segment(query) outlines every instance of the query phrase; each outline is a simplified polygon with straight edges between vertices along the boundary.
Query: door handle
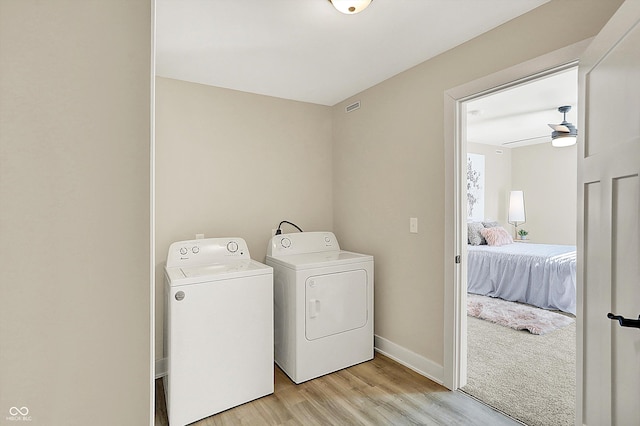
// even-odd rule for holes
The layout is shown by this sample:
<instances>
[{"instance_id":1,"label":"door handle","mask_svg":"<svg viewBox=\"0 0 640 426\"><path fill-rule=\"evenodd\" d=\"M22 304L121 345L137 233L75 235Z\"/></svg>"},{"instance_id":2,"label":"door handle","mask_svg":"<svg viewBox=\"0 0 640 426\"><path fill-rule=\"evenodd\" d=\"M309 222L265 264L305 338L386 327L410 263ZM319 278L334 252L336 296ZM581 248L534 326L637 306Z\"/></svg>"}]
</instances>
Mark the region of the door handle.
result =
<instances>
[{"instance_id":1,"label":"door handle","mask_svg":"<svg viewBox=\"0 0 640 426\"><path fill-rule=\"evenodd\" d=\"M609 319L618 321L620 325L620 326L625 327L640 328L640 315L637 320L624 318L624 317L619 315L615 315L611 313L608 313L607 316Z\"/></svg>"},{"instance_id":2,"label":"door handle","mask_svg":"<svg viewBox=\"0 0 640 426\"><path fill-rule=\"evenodd\" d=\"M315 318L318 316L320 305L320 300L316 299L310 299L309 302L309 312L310 310L309 317L311 318Z\"/></svg>"}]
</instances>

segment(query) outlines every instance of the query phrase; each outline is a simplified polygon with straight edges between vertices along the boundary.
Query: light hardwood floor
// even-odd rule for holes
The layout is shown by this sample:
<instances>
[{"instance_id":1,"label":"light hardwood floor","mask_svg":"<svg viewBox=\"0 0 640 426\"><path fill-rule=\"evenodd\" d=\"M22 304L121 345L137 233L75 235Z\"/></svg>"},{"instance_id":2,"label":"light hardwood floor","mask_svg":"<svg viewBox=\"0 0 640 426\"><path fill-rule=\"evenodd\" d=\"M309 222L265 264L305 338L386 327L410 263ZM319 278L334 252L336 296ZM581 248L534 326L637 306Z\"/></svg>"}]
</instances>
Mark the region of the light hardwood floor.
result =
<instances>
[{"instance_id":1,"label":"light hardwood floor","mask_svg":"<svg viewBox=\"0 0 640 426\"><path fill-rule=\"evenodd\" d=\"M292 382L279 368L275 367L275 392L270 395L207 418L192 424L199 426L228 425L469 425L513 426L519 424L460 392L452 392L390 359L377 353L373 360L297 385ZM155 426L168 425L162 380L158 379L156 383L156 405Z\"/></svg>"}]
</instances>

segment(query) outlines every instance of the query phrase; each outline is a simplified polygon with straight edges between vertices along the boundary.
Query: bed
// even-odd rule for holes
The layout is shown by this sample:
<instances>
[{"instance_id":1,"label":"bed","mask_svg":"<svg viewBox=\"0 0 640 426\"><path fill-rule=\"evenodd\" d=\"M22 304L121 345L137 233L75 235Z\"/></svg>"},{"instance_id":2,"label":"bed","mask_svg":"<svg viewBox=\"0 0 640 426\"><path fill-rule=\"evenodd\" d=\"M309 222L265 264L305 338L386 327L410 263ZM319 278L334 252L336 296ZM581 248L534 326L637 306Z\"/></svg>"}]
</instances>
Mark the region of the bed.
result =
<instances>
[{"instance_id":1,"label":"bed","mask_svg":"<svg viewBox=\"0 0 640 426\"><path fill-rule=\"evenodd\" d=\"M467 280L469 293L501 298L506 300L527 303L541 308L564 311L576 315L576 247L568 245L556 245L525 243L513 243L500 246L480 245L468 245L468 271Z\"/></svg>"}]
</instances>

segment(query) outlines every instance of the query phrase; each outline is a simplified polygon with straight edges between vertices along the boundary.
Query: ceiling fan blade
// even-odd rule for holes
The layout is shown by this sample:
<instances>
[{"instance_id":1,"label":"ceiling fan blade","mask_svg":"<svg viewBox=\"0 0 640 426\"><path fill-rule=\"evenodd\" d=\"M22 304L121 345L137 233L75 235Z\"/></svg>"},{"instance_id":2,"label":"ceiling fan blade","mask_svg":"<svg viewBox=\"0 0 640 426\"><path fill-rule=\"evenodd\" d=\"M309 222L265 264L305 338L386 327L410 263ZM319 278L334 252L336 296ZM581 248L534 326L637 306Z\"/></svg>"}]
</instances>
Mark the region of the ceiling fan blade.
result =
<instances>
[{"instance_id":1,"label":"ceiling fan blade","mask_svg":"<svg viewBox=\"0 0 640 426\"><path fill-rule=\"evenodd\" d=\"M549 127L556 131L560 132L564 132L569 133L570 131L570 130L567 126L560 124L548 124Z\"/></svg>"}]
</instances>

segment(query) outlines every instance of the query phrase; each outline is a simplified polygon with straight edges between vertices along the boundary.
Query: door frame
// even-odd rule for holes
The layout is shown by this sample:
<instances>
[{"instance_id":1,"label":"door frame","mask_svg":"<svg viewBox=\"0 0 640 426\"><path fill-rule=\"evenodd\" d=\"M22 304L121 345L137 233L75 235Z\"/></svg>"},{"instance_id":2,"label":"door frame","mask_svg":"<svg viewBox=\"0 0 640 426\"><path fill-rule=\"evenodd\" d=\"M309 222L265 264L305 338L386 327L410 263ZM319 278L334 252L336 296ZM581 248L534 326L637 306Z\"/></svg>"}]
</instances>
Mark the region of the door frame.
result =
<instances>
[{"instance_id":1,"label":"door frame","mask_svg":"<svg viewBox=\"0 0 640 426\"><path fill-rule=\"evenodd\" d=\"M525 62L451 89L444 92L445 203L444 290L444 346L443 385L452 391L467 385L466 299L467 281L466 271L467 247L466 210L466 107L465 102L508 89L577 66L579 58L593 38L589 38ZM460 256L460 262L456 263L456 256Z\"/></svg>"}]
</instances>

